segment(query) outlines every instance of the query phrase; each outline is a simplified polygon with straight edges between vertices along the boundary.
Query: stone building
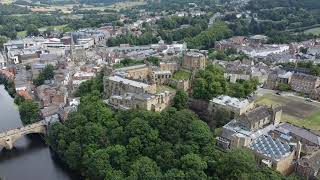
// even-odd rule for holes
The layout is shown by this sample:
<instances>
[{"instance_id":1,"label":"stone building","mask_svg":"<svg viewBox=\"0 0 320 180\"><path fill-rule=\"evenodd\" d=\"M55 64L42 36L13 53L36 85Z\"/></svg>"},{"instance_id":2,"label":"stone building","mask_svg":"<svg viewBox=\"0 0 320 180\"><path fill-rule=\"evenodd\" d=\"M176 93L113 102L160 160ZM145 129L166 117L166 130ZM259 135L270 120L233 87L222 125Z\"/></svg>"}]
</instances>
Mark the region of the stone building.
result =
<instances>
[{"instance_id":1,"label":"stone building","mask_svg":"<svg viewBox=\"0 0 320 180\"><path fill-rule=\"evenodd\" d=\"M161 71L170 71L172 73L176 73L174 72L178 71L179 67L177 63L175 62L160 62L159 67Z\"/></svg>"},{"instance_id":2,"label":"stone building","mask_svg":"<svg viewBox=\"0 0 320 180\"><path fill-rule=\"evenodd\" d=\"M66 104L68 96L68 93L67 88L63 87L55 87L47 85L41 85L36 88L36 95L39 100L40 104L40 107L47 107L52 105L56 105L58 106L62 105L64 106Z\"/></svg>"},{"instance_id":3,"label":"stone building","mask_svg":"<svg viewBox=\"0 0 320 180\"><path fill-rule=\"evenodd\" d=\"M282 109L279 107L259 106L248 112L243 114L231 121L222 128L222 132L220 136L216 138L218 146L224 149L230 149L234 148L245 147L249 145L253 140L261 135L266 134L272 129L280 123L282 113Z\"/></svg>"},{"instance_id":4,"label":"stone building","mask_svg":"<svg viewBox=\"0 0 320 180\"><path fill-rule=\"evenodd\" d=\"M151 85L144 83L127 79L117 76L112 76L108 77L105 77L104 80L104 88L105 96L108 98L113 95L123 95L127 93L133 93L140 94L147 93L154 94L156 91L156 86L155 84Z\"/></svg>"},{"instance_id":5,"label":"stone building","mask_svg":"<svg viewBox=\"0 0 320 180\"><path fill-rule=\"evenodd\" d=\"M297 175L298 175L303 178L312 179L319 179L320 177L320 150L317 151L303 157L297 161L296 170L295 168Z\"/></svg>"},{"instance_id":6,"label":"stone building","mask_svg":"<svg viewBox=\"0 0 320 180\"><path fill-rule=\"evenodd\" d=\"M208 108L209 112L213 112L217 110L218 109L224 109L230 112L231 112L231 116L232 118L237 117L247 112L252 109L253 109L254 105L254 103L252 100L251 102L247 99L240 99L228 96L221 95L220 97L214 98L211 100L210 100Z\"/></svg>"},{"instance_id":7,"label":"stone building","mask_svg":"<svg viewBox=\"0 0 320 180\"><path fill-rule=\"evenodd\" d=\"M312 97L312 99L320 101L320 87L317 88L311 91L310 95L309 93L310 97L311 99Z\"/></svg>"},{"instance_id":8,"label":"stone building","mask_svg":"<svg viewBox=\"0 0 320 180\"><path fill-rule=\"evenodd\" d=\"M282 111L282 109L278 107L272 108L273 107L270 108L266 106L260 106L240 116L238 121L239 125L246 128L251 130L256 131L263 128L266 125L271 123L275 124L279 124L281 119Z\"/></svg>"},{"instance_id":9,"label":"stone building","mask_svg":"<svg viewBox=\"0 0 320 180\"><path fill-rule=\"evenodd\" d=\"M115 70L115 74L124 78L130 79L143 81L147 81L149 79L149 75L151 72L150 68L147 65L143 64L144 65L139 65L131 66L123 68L120 68Z\"/></svg>"},{"instance_id":10,"label":"stone building","mask_svg":"<svg viewBox=\"0 0 320 180\"><path fill-rule=\"evenodd\" d=\"M47 118L51 116L58 115L59 110L60 106L55 105L51 105L42 109L40 109L40 114L41 118Z\"/></svg>"},{"instance_id":11,"label":"stone building","mask_svg":"<svg viewBox=\"0 0 320 180\"><path fill-rule=\"evenodd\" d=\"M247 65L243 59L243 62L239 61L235 61L226 63L222 63L225 69L224 76L225 78L230 80L230 82L234 83L238 80L249 80L254 79L258 80L259 83L263 83L267 80L269 72L269 67L265 64L261 62L261 63L254 64L254 63L249 61Z\"/></svg>"},{"instance_id":12,"label":"stone building","mask_svg":"<svg viewBox=\"0 0 320 180\"><path fill-rule=\"evenodd\" d=\"M156 83L158 85L160 85L167 84L169 79L173 76L172 75L171 71L152 71L151 78L151 82Z\"/></svg>"},{"instance_id":13,"label":"stone building","mask_svg":"<svg viewBox=\"0 0 320 180\"><path fill-rule=\"evenodd\" d=\"M307 129L298 127L289 123L281 123L273 132L272 130L272 135L275 137L280 138L289 142L300 142L305 146L311 146L320 147L320 136L317 134Z\"/></svg>"},{"instance_id":14,"label":"stone building","mask_svg":"<svg viewBox=\"0 0 320 180\"><path fill-rule=\"evenodd\" d=\"M153 94L143 93L139 94L133 93L127 93L123 95L112 95L106 102L113 107L117 109L121 109L125 110L132 109L143 109L151 111L159 112L163 110L170 105L171 100L174 96L174 93L166 92L162 92L164 93Z\"/></svg>"},{"instance_id":15,"label":"stone building","mask_svg":"<svg viewBox=\"0 0 320 180\"><path fill-rule=\"evenodd\" d=\"M252 142L248 147L253 153L257 162L260 166L268 167L279 172L284 175L288 175L292 173L294 170L295 164L295 160L299 158L301 146L301 144L293 145L283 142L276 138L273 138L269 135L261 135Z\"/></svg>"},{"instance_id":16,"label":"stone building","mask_svg":"<svg viewBox=\"0 0 320 180\"><path fill-rule=\"evenodd\" d=\"M188 91L190 88L190 84L189 80L180 80L171 78L170 80L169 78L167 84L172 87L174 87L179 90Z\"/></svg>"},{"instance_id":17,"label":"stone building","mask_svg":"<svg viewBox=\"0 0 320 180\"><path fill-rule=\"evenodd\" d=\"M290 84L293 73L292 72L280 71L274 71L269 74L267 79L265 83L264 84L264 88L271 89L277 89L279 83L288 84L288 85Z\"/></svg>"},{"instance_id":18,"label":"stone building","mask_svg":"<svg viewBox=\"0 0 320 180\"><path fill-rule=\"evenodd\" d=\"M290 84L291 88L295 91L304 93L309 94L318 87L319 87L320 83L320 81L319 77L305 74L301 73L294 73L292 76Z\"/></svg>"},{"instance_id":19,"label":"stone building","mask_svg":"<svg viewBox=\"0 0 320 180\"><path fill-rule=\"evenodd\" d=\"M206 63L207 59L205 55L201 53L193 51L188 51L190 52L185 52L183 56L182 64L182 68L191 71L205 69L206 65Z\"/></svg>"}]
</instances>

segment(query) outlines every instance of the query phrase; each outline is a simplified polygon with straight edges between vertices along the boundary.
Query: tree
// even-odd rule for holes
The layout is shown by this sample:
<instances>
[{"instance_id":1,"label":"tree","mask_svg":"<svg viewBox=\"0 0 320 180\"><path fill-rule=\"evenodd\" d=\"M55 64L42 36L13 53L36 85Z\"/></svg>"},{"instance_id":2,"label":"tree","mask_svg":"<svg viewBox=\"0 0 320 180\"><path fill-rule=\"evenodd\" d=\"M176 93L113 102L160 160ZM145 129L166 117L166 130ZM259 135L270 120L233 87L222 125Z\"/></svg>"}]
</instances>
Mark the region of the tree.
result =
<instances>
[{"instance_id":1,"label":"tree","mask_svg":"<svg viewBox=\"0 0 320 180\"><path fill-rule=\"evenodd\" d=\"M147 157L142 157L135 161L134 163L130 168L130 172L129 179L136 180L144 179L145 180L149 180L158 179L161 177L161 173L160 169L155 162L151 159Z\"/></svg>"},{"instance_id":2,"label":"tree","mask_svg":"<svg viewBox=\"0 0 320 180\"><path fill-rule=\"evenodd\" d=\"M18 105L18 106L22 104L25 100L23 96L17 95L16 94L14 101L14 103Z\"/></svg>"},{"instance_id":3,"label":"tree","mask_svg":"<svg viewBox=\"0 0 320 180\"><path fill-rule=\"evenodd\" d=\"M253 155L248 152L233 153L227 154L221 152L216 149L213 135L207 124L199 119L193 112L185 109L179 111L175 108L168 108L164 111L160 113L140 110L116 111L112 111L105 105L99 92L95 91L81 97L81 102L76 112L70 113L68 121L62 124L60 123L54 124L50 129L47 140L50 146L70 168L79 172L87 179L169 179L212 179L216 178L223 179L224 175L228 179L244 178L248 177L252 178L256 176L263 179L282 177L267 171L256 166ZM209 67L210 70L220 70L213 67ZM213 78L209 75L208 79Z\"/></svg>"},{"instance_id":4,"label":"tree","mask_svg":"<svg viewBox=\"0 0 320 180\"><path fill-rule=\"evenodd\" d=\"M0 36L0 49L4 48L3 47L3 44L7 42L8 40L8 38L4 36Z\"/></svg>"},{"instance_id":5,"label":"tree","mask_svg":"<svg viewBox=\"0 0 320 180\"><path fill-rule=\"evenodd\" d=\"M218 163L217 167L218 169L218 173L219 177L223 177L227 179L236 179L242 175L240 174L247 173L248 173L255 170L253 169L256 169L255 160L253 154L250 154L248 150L242 149L237 149L227 152L221 159Z\"/></svg>"},{"instance_id":6,"label":"tree","mask_svg":"<svg viewBox=\"0 0 320 180\"><path fill-rule=\"evenodd\" d=\"M214 118L216 122L216 126L219 127L221 127L228 123L231 119L232 117L230 111L224 109L218 108L220 109L215 110L214 114Z\"/></svg>"},{"instance_id":7,"label":"tree","mask_svg":"<svg viewBox=\"0 0 320 180\"><path fill-rule=\"evenodd\" d=\"M29 25L28 25L26 29L28 37L29 36L38 36L40 33L37 27L38 26L33 25L35 24L31 24Z\"/></svg>"},{"instance_id":8,"label":"tree","mask_svg":"<svg viewBox=\"0 0 320 180\"><path fill-rule=\"evenodd\" d=\"M173 99L173 105L171 105L177 109L177 110L181 110L187 107L188 103L188 96L186 92L181 90L178 90L176 93L175 97Z\"/></svg>"},{"instance_id":9,"label":"tree","mask_svg":"<svg viewBox=\"0 0 320 180\"><path fill-rule=\"evenodd\" d=\"M283 83L279 83L277 87L278 90L283 91L287 91L291 89L290 85L288 84Z\"/></svg>"},{"instance_id":10,"label":"tree","mask_svg":"<svg viewBox=\"0 0 320 180\"><path fill-rule=\"evenodd\" d=\"M22 122L26 125L34 123L38 121L38 115L39 107L38 103L32 100L28 100L23 102L22 102L20 106L19 107L19 112Z\"/></svg>"},{"instance_id":11,"label":"tree","mask_svg":"<svg viewBox=\"0 0 320 180\"><path fill-rule=\"evenodd\" d=\"M306 54L308 51L308 47L300 47L299 51L304 54Z\"/></svg>"},{"instance_id":12,"label":"tree","mask_svg":"<svg viewBox=\"0 0 320 180\"><path fill-rule=\"evenodd\" d=\"M157 57L149 56L151 57L147 57L146 60L148 62L155 66L159 66L160 62L160 59Z\"/></svg>"},{"instance_id":13,"label":"tree","mask_svg":"<svg viewBox=\"0 0 320 180\"><path fill-rule=\"evenodd\" d=\"M45 36L49 36L53 33L51 32L54 32L55 29L53 27L49 27L43 32Z\"/></svg>"},{"instance_id":14,"label":"tree","mask_svg":"<svg viewBox=\"0 0 320 180\"><path fill-rule=\"evenodd\" d=\"M196 77L192 83L193 91L193 97L197 99L211 99L216 96L228 92L228 84L225 78L224 77L224 72L222 68L218 65L208 65L205 70L201 71L198 72L195 77Z\"/></svg>"},{"instance_id":15,"label":"tree","mask_svg":"<svg viewBox=\"0 0 320 180\"><path fill-rule=\"evenodd\" d=\"M47 65L42 71L37 78L33 80L33 84L37 86L43 85L42 84L46 81L44 80L51 80L54 76L54 67L51 65Z\"/></svg>"}]
</instances>

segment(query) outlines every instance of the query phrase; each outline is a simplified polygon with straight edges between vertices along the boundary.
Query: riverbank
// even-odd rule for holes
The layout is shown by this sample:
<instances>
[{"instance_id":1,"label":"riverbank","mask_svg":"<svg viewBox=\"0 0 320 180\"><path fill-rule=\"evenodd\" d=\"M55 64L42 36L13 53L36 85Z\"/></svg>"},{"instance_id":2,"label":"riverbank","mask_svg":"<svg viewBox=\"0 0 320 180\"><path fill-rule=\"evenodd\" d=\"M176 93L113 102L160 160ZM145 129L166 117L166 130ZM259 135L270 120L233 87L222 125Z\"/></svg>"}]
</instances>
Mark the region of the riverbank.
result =
<instances>
[{"instance_id":1,"label":"riverbank","mask_svg":"<svg viewBox=\"0 0 320 180\"><path fill-rule=\"evenodd\" d=\"M57 159L57 158L40 135L32 135L30 136L25 136L18 139L14 146L13 150L6 150L0 147L0 178L7 180L33 180L37 179L54 180L76 180L81 179L76 174L66 167L64 163ZM5 89L4 85L0 85L0 112L1 116L0 121L0 132L5 131L9 129L13 129L22 126L19 113L14 104L14 100L8 93Z\"/></svg>"},{"instance_id":2,"label":"riverbank","mask_svg":"<svg viewBox=\"0 0 320 180\"><path fill-rule=\"evenodd\" d=\"M9 94L10 96L14 98L16 94L14 83L13 81L8 79L4 76L1 73L0 76L0 85L4 85L5 89Z\"/></svg>"}]
</instances>

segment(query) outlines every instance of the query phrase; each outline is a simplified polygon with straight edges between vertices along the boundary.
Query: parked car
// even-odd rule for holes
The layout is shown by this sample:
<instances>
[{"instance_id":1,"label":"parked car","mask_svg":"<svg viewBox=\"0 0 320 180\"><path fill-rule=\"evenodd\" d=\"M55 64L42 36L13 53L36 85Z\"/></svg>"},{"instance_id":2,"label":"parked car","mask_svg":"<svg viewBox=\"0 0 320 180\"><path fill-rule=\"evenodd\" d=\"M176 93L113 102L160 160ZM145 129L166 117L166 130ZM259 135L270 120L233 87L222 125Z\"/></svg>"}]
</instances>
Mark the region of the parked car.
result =
<instances>
[{"instance_id":1,"label":"parked car","mask_svg":"<svg viewBox=\"0 0 320 180\"><path fill-rule=\"evenodd\" d=\"M307 102L311 102L313 101L309 98L305 98L305 99Z\"/></svg>"}]
</instances>

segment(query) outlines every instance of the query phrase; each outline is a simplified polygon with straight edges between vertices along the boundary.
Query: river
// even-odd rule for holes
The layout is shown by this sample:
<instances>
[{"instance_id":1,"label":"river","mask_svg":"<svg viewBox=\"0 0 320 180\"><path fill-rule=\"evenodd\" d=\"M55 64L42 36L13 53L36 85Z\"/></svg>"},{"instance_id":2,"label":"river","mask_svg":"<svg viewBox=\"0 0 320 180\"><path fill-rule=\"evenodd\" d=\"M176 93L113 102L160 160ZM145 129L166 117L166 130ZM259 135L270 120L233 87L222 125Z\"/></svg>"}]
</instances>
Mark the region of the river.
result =
<instances>
[{"instance_id":1,"label":"river","mask_svg":"<svg viewBox=\"0 0 320 180\"><path fill-rule=\"evenodd\" d=\"M70 171L63 167L61 163L53 157L51 152L48 146L44 142L42 138L38 135L33 135L20 138L14 145L14 148L11 150L6 150L0 146L0 176L2 180L69 180L80 179ZM3 85L0 85L0 132L22 126L17 106L14 104L13 100L5 90Z\"/></svg>"}]
</instances>

